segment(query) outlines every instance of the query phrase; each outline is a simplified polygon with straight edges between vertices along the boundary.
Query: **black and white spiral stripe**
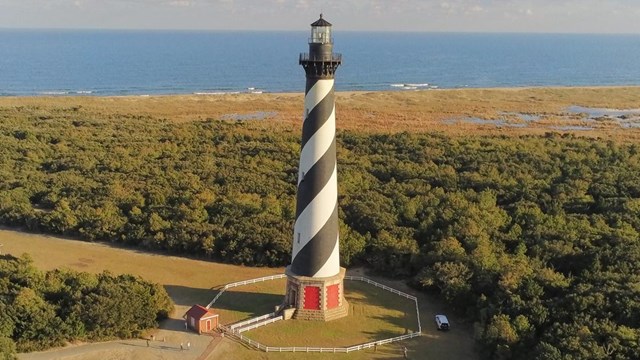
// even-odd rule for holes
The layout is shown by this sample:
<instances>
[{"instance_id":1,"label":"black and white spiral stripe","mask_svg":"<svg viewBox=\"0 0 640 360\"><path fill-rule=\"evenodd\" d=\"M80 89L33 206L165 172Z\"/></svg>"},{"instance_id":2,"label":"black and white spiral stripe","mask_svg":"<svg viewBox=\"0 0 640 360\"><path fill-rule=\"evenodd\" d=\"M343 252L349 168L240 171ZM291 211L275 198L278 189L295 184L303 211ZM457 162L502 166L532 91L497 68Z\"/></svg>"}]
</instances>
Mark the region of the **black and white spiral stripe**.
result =
<instances>
[{"instance_id":1,"label":"black and white spiral stripe","mask_svg":"<svg viewBox=\"0 0 640 360\"><path fill-rule=\"evenodd\" d=\"M305 96L305 119L303 124L302 145L299 171L295 227L294 225L293 256L291 270L297 275L313 277L330 277L338 274L340 270L339 259L339 230L337 207L337 178L336 155L335 118L334 79L320 79L308 78Z\"/></svg>"}]
</instances>

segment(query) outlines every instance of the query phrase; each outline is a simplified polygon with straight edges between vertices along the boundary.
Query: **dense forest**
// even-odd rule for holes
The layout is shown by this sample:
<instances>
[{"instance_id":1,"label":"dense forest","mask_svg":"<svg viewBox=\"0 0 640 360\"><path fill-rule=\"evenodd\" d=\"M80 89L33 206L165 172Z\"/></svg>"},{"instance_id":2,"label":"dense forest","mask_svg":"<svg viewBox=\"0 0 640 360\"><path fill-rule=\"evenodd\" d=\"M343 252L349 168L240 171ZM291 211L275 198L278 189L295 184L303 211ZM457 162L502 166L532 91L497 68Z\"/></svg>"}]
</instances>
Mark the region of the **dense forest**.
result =
<instances>
[{"instance_id":1,"label":"dense forest","mask_svg":"<svg viewBox=\"0 0 640 360\"><path fill-rule=\"evenodd\" d=\"M50 347L63 345L66 341L83 340L102 340L116 338L131 338L140 336L143 331L158 326L158 322L166 318L173 309L173 304L163 287L129 275L116 276L106 272L97 275L69 270L57 270L42 272L35 267L28 255L18 258L3 254L0 258L0 354L10 358L16 350L22 352L46 349Z\"/></svg>"},{"instance_id":2,"label":"dense forest","mask_svg":"<svg viewBox=\"0 0 640 360\"><path fill-rule=\"evenodd\" d=\"M451 136L424 133L368 134L342 131L338 136L338 146L342 264L366 264L375 270L408 280L416 287L439 294L476 324L476 334L484 359L640 359L640 146L550 133L545 136L501 137ZM262 266L285 266L290 260L300 130L263 121L205 121L182 123L142 116L89 112L78 106L67 108L7 107L0 110L0 223L35 231L68 235L214 259L231 263Z\"/></svg>"}]
</instances>

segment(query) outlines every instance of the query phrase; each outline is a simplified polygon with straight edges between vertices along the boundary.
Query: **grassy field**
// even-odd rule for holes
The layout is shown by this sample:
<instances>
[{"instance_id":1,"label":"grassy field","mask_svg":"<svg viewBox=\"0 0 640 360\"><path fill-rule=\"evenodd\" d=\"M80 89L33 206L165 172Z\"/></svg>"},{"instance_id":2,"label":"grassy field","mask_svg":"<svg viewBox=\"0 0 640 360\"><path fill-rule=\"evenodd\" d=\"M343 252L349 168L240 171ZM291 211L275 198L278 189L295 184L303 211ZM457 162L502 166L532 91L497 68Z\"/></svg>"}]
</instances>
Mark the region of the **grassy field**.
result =
<instances>
[{"instance_id":1,"label":"grassy field","mask_svg":"<svg viewBox=\"0 0 640 360\"><path fill-rule=\"evenodd\" d=\"M345 281L345 295L349 305L349 316L344 318L326 323L301 321L280 322L245 333L245 335L268 346L300 346L345 347L402 335L409 330L416 331L417 326L415 306L414 302L358 281ZM275 305L279 304L284 295L286 279L280 279L236 288L224 293L214 307L221 314L222 322L228 324L272 312Z\"/></svg>"},{"instance_id":2,"label":"grassy field","mask_svg":"<svg viewBox=\"0 0 640 360\"><path fill-rule=\"evenodd\" d=\"M0 244L3 244L2 252L18 256L24 253L31 254L36 266L44 270L67 268L95 273L107 270L117 274L126 273L138 275L145 279L163 284L176 304L176 310L172 318L179 319L189 307L196 303L206 305L217 293L217 288L231 282L282 273L284 269L242 267L156 254L151 254L134 250L112 247L108 245L64 239L46 235L26 234L9 230L0 230Z\"/></svg>"},{"instance_id":3,"label":"grassy field","mask_svg":"<svg viewBox=\"0 0 640 360\"><path fill-rule=\"evenodd\" d=\"M555 127L584 126L584 122L580 116L569 116L566 111L567 107L575 105L600 108L640 109L640 87L599 87L594 88L525 88L503 89L464 89L410 92L342 92L337 94L337 125L339 129L367 132L441 132L449 134L500 134L510 136L529 134L543 134L550 131L563 132L574 132L584 136L612 139L639 140L640 129L625 129L611 122L598 122L592 131L550 130ZM207 95L100 97L0 97L0 107L16 107L23 106L36 107L45 113L54 109L75 109L85 116L147 116L181 122L211 119L232 118L238 114L268 114L265 118L256 122L268 129L276 128L299 129L304 94L235 94L231 95ZM483 124L451 121L467 117L489 120L499 119L518 126L497 126L491 123ZM541 121L531 122L518 121L516 113L542 116Z\"/></svg>"},{"instance_id":4,"label":"grassy field","mask_svg":"<svg viewBox=\"0 0 640 360\"><path fill-rule=\"evenodd\" d=\"M220 314L221 324L229 324L247 319L253 317L264 315L274 311L274 307L282 302L285 293L286 279L278 279L234 288L227 291L219 298L214 307Z\"/></svg>"},{"instance_id":5,"label":"grassy field","mask_svg":"<svg viewBox=\"0 0 640 360\"><path fill-rule=\"evenodd\" d=\"M28 234L6 229L0 229L1 252L18 256L24 253L30 254L36 265L42 269L69 268L83 271L96 272L108 270L114 273L130 273L163 284L176 303L176 310L166 326L179 328L182 323L181 315L194 303L207 304L215 295L218 287L231 282L260 277L284 272L279 268L251 268L221 264L112 247L104 244L78 241L43 235ZM412 358L421 359L439 358L475 359L471 326L450 314L453 329L447 333L436 332L432 317L437 313L446 312L447 307L434 298L408 289L403 283L376 278L376 280L418 296L424 336L403 343L380 347L374 354L373 349L339 356L344 359L387 359L402 358L402 347L406 345ZM361 284L349 281L345 284L348 290L347 298L351 303L352 316L329 324L326 330L327 334L348 344L369 341L380 336L403 334L406 327L414 329L413 321L402 310L387 310L382 307L390 301L396 304L395 309L402 301L378 289L363 288ZM284 281L278 280L235 289L222 296L216 307L220 308L222 321L228 323L234 320L271 311L284 292ZM284 353L264 353L256 351L238 342L226 338L215 349L208 359L300 359L300 354ZM306 333L305 338L311 338L316 330L304 324L296 325L292 322L284 322L251 333L256 338L273 344L292 341L297 333ZM305 359L328 359L333 357L324 354L304 354ZM138 349L137 358L171 359L171 357L155 357L145 355L144 349ZM74 356L75 360L92 360L94 355ZM363 275L362 268L350 271L354 275ZM363 322L365 314L371 319ZM277 331L275 335L265 331Z\"/></svg>"},{"instance_id":6,"label":"grassy field","mask_svg":"<svg viewBox=\"0 0 640 360\"><path fill-rule=\"evenodd\" d=\"M246 336L270 346L347 346L404 334L408 330L416 329L414 303L377 288L353 281L345 281L345 294L350 304L350 316L325 324L294 322L279 322L266 327L247 332ZM348 354L333 355L312 353L302 355L291 353L269 353L257 352L245 345L236 341L228 341L221 343L214 354L222 358L243 360L260 359L272 360L281 359L368 359L403 359L402 348L407 347L410 359L476 359L471 325L463 323L453 314L447 312L447 307L433 297L416 293L400 282L372 277L377 281L418 296L423 336L411 340L378 347L377 351L370 349ZM433 318L436 313L447 313L452 324L452 330L445 333L436 330ZM362 269L354 269L351 274L359 276L363 274ZM275 293L280 289L276 283L271 292ZM333 339L329 344L328 339Z\"/></svg>"},{"instance_id":7,"label":"grassy field","mask_svg":"<svg viewBox=\"0 0 640 360\"><path fill-rule=\"evenodd\" d=\"M299 321L281 322L245 333L247 336L268 346L346 347L377 340L403 335L409 330L417 331L415 303L411 301L365 283L354 281L345 281L345 296L349 304L349 316L341 319L325 323Z\"/></svg>"}]
</instances>

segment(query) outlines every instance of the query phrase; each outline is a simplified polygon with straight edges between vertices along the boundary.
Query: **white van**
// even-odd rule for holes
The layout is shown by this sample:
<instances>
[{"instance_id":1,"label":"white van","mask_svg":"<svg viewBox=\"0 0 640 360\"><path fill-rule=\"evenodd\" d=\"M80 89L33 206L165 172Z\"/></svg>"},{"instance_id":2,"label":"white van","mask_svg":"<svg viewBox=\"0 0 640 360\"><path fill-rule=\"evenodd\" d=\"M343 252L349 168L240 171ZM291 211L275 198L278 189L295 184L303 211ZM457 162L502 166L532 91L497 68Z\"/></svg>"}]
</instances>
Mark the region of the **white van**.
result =
<instances>
[{"instance_id":1,"label":"white van","mask_svg":"<svg viewBox=\"0 0 640 360\"><path fill-rule=\"evenodd\" d=\"M435 318L436 323L438 331L439 330L445 330L443 331L449 330L450 326L449 327L449 322L446 316L444 315L436 315Z\"/></svg>"}]
</instances>

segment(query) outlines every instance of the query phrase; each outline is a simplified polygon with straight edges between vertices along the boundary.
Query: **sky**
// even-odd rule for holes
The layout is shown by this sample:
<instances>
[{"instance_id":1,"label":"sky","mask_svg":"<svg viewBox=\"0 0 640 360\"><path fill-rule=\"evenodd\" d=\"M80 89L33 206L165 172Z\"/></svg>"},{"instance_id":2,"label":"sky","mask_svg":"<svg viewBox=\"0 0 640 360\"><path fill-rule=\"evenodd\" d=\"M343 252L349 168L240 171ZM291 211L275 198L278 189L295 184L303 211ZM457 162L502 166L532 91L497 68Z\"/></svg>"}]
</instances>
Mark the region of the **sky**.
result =
<instances>
[{"instance_id":1,"label":"sky","mask_svg":"<svg viewBox=\"0 0 640 360\"><path fill-rule=\"evenodd\" d=\"M335 30L378 31L478 32L605 33L627 33L640 34L640 0L274 0L0 0L0 28L178 29L193 30L305 30L323 11L326 19L333 23Z\"/></svg>"}]
</instances>

